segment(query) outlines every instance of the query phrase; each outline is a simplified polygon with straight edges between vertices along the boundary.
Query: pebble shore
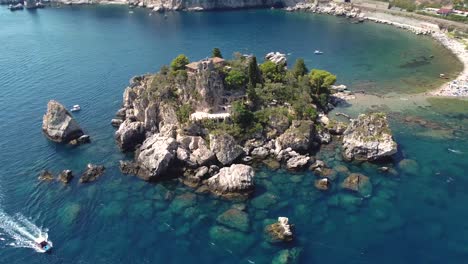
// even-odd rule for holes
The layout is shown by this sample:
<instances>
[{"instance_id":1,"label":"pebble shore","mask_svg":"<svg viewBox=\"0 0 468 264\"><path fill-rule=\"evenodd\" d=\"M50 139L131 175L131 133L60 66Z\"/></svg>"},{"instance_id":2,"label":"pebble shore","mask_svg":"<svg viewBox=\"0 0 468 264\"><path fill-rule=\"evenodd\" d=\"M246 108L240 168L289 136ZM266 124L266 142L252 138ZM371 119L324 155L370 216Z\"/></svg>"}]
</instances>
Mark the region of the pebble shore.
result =
<instances>
[{"instance_id":1,"label":"pebble shore","mask_svg":"<svg viewBox=\"0 0 468 264\"><path fill-rule=\"evenodd\" d=\"M464 65L463 71L459 74L457 78L444 85L440 88L430 93L430 95L440 96L463 97L468 97L468 51L463 43L455 39L450 37L446 34L441 32L432 33L432 37L435 39L448 49L452 51Z\"/></svg>"},{"instance_id":2,"label":"pebble shore","mask_svg":"<svg viewBox=\"0 0 468 264\"><path fill-rule=\"evenodd\" d=\"M295 6L286 8L287 11L309 11L309 12L326 14L338 16L345 16L351 18L357 18L361 21L366 20L376 23L391 25L411 32L418 35L426 35L431 36L445 47L453 52L464 65L464 69L457 78L444 85L438 89L429 93L429 95L434 96L461 97L468 97L468 51L463 43L455 38L451 38L448 34L439 30L420 27L414 25L414 21L403 20L410 18L405 18L401 21L393 21L387 17L383 18L375 16L368 16L357 8L350 5L337 4L332 2L325 5L319 5L307 3L299 3Z\"/></svg>"}]
</instances>

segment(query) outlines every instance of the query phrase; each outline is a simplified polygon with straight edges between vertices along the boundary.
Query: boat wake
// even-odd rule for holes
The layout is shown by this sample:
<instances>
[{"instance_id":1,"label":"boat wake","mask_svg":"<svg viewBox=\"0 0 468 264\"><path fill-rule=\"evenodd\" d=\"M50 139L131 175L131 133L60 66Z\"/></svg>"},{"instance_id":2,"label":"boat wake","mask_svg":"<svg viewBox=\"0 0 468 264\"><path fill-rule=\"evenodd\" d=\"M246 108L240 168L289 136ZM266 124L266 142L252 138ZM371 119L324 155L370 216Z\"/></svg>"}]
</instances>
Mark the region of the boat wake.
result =
<instances>
[{"instance_id":1,"label":"boat wake","mask_svg":"<svg viewBox=\"0 0 468 264\"><path fill-rule=\"evenodd\" d=\"M449 151L456 154L463 154L463 152L459 150L455 149L448 148L448 152Z\"/></svg>"},{"instance_id":2,"label":"boat wake","mask_svg":"<svg viewBox=\"0 0 468 264\"><path fill-rule=\"evenodd\" d=\"M30 248L36 251L42 253L46 251L38 247L35 241L38 238L48 239L48 230L37 226L21 214L16 214L13 216L8 215L2 211L0 211L0 245L1 245L19 248ZM51 246L52 246L52 242L48 241Z\"/></svg>"}]
</instances>

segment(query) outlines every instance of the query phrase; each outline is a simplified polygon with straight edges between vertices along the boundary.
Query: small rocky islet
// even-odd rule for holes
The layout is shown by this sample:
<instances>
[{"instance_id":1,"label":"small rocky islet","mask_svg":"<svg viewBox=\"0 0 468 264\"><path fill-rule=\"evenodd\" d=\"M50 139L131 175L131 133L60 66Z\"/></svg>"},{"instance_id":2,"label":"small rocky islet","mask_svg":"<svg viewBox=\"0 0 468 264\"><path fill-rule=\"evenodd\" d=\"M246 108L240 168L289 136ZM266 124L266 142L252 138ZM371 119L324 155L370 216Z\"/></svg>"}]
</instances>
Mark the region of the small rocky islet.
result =
<instances>
[{"instance_id":1,"label":"small rocky islet","mask_svg":"<svg viewBox=\"0 0 468 264\"><path fill-rule=\"evenodd\" d=\"M337 201L330 200L330 206L345 204L354 208L362 198L369 198L372 194L372 180L363 174L353 173L346 167L330 167L321 155L320 148L336 148L342 158L350 162L377 161L391 157L397 150L397 144L393 139L385 113L364 114L348 123L333 119L326 114L334 107L332 102L340 102L333 97L336 78L332 73L321 70L308 70L300 58L290 70L284 60L271 61L266 57L265 62L258 64L254 56L237 54L231 61L215 57L192 63L183 55L176 58L169 67L163 67L158 73L134 77L124 92L122 108L118 110L111 124L117 128L115 135L116 142L122 152L134 152L133 160L120 160L120 169L125 174L134 175L146 181L157 182L176 179L194 189L194 193L210 193L216 196L241 202L218 216L216 225L209 231L212 241L237 240L245 238L242 234L251 231L249 214L245 210L244 201L254 196L251 204L261 212L279 204L278 198L268 194L257 196L255 192L255 183L269 177L255 175L258 166L267 163L275 167L280 166L292 172L312 171L316 176L310 187L326 192L338 192ZM265 240L275 243L293 241L295 231L285 217L279 217L277 222L265 223ZM69 133L67 124L73 120L69 113L59 115L57 129L44 131L48 138L57 133L63 139L53 141L65 143L81 133ZM195 208L196 196L190 192L173 197L169 194L170 208L186 211L190 208ZM95 181L104 171L104 167L89 165L79 182ZM281 250L275 258L278 263L283 259L298 259L300 248ZM44 117L44 127L50 127L54 119ZM60 176L63 181L69 182L72 178ZM305 173L297 173L299 183ZM61 130L53 134L48 131Z\"/></svg>"}]
</instances>

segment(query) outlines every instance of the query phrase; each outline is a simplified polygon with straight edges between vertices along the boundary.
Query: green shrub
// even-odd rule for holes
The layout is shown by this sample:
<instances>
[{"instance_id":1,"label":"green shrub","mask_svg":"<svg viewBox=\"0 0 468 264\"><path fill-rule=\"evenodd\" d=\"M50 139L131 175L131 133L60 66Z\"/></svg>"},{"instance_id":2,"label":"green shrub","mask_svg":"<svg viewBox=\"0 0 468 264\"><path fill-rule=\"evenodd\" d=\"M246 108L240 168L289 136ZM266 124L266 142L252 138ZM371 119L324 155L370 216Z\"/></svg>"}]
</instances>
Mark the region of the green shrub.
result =
<instances>
[{"instance_id":1,"label":"green shrub","mask_svg":"<svg viewBox=\"0 0 468 264\"><path fill-rule=\"evenodd\" d=\"M172 71L175 71L184 70L186 65L189 64L189 60L185 55L181 54L180 54L172 61L170 66Z\"/></svg>"}]
</instances>

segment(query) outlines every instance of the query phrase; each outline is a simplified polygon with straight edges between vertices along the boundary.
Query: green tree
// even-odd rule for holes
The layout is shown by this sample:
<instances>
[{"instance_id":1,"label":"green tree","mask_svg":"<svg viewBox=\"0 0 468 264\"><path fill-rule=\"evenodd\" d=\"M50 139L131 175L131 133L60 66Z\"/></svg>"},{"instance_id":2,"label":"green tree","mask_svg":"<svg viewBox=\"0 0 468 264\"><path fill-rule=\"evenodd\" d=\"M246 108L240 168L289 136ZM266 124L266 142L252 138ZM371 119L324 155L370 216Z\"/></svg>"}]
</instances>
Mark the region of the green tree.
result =
<instances>
[{"instance_id":1,"label":"green tree","mask_svg":"<svg viewBox=\"0 0 468 264\"><path fill-rule=\"evenodd\" d=\"M241 71L236 69L232 69L227 75L225 79L226 84L228 87L228 89L234 90L239 89L245 86L246 82L247 82L247 78L244 72Z\"/></svg>"},{"instance_id":2,"label":"green tree","mask_svg":"<svg viewBox=\"0 0 468 264\"><path fill-rule=\"evenodd\" d=\"M284 78L286 73L284 64L276 64L273 62L268 60L264 62L264 63L260 65L260 68L263 78L272 82L282 82Z\"/></svg>"},{"instance_id":3,"label":"green tree","mask_svg":"<svg viewBox=\"0 0 468 264\"><path fill-rule=\"evenodd\" d=\"M186 123L188 120L189 122L190 114L192 113L192 109L191 105L187 103L182 105L176 110L176 114L180 123Z\"/></svg>"},{"instance_id":4,"label":"green tree","mask_svg":"<svg viewBox=\"0 0 468 264\"><path fill-rule=\"evenodd\" d=\"M310 74L309 77L312 93L316 95L317 97L321 94L326 93L324 94L329 94L329 90L330 86L334 84L336 81L336 76L327 71L323 70L313 69Z\"/></svg>"},{"instance_id":5,"label":"green tree","mask_svg":"<svg viewBox=\"0 0 468 264\"><path fill-rule=\"evenodd\" d=\"M259 86L256 87L249 83L246 90L247 97L251 104L252 108L256 108L258 106L257 104L259 103L260 99L256 91L256 89L257 91Z\"/></svg>"},{"instance_id":6,"label":"green tree","mask_svg":"<svg viewBox=\"0 0 468 264\"><path fill-rule=\"evenodd\" d=\"M181 54L180 54L172 61L170 66L172 71L176 72L174 71L184 70L185 66L188 64L189 64L189 60L185 55Z\"/></svg>"},{"instance_id":7,"label":"green tree","mask_svg":"<svg viewBox=\"0 0 468 264\"><path fill-rule=\"evenodd\" d=\"M292 71L294 76L297 78L300 76L303 76L307 74L308 72L308 70L303 59L302 58L298 58L300 59L297 59L293 67Z\"/></svg>"},{"instance_id":8,"label":"green tree","mask_svg":"<svg viewBox=\"0 0 468 264\"><path fill-rule=\"evenodd\" d=\"M219 48L214 48L212 52L212 57L216 57L223 58L223 57Z\"/></svg>"},{"instance_id":9,"label":"green tree","mask_svg":"<svg viewBox=\"0 0 468 264\"><path fill-rule=\"evenodd\" d=\"M235 101L232 105L232 112L231 117L234 123L240 126L241 128L245 129L249 127L252 123L254 120L254 115L243 102L239 101Z\"/></svg>"},{"instance_id":10,"label":"green tree","mask_svg":"<svg viewBox=\"0 0 468 264\"><path fill-rule=\"evenodd\" d=\"M253 56L250 60L248 66L248 81L250 86L254 88L255 88L257 84L261 83L261 79L260 70L259 72L257 61L255 56Z\"/></svg>"},{"instance_id":11,"label":"green tree","mask_svg":"<svg viewBox=\"0 0 468 264\"><path fill-rule=\"evenodd\" d=\"M311 88L311 94L313 94L313 99L316 104L323 109L326 109L327 107L330 91L330 86L336 82L336 76L326 71L313 69L309 76Z\"/></svg>"}]
</instances>

